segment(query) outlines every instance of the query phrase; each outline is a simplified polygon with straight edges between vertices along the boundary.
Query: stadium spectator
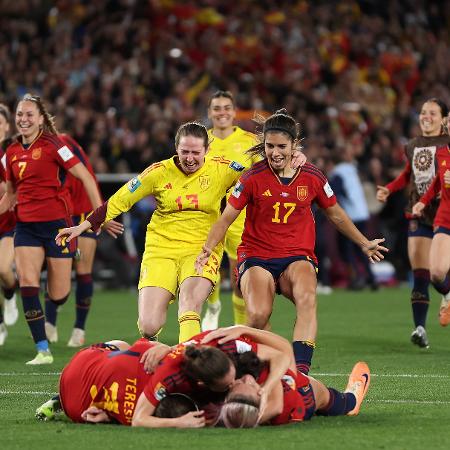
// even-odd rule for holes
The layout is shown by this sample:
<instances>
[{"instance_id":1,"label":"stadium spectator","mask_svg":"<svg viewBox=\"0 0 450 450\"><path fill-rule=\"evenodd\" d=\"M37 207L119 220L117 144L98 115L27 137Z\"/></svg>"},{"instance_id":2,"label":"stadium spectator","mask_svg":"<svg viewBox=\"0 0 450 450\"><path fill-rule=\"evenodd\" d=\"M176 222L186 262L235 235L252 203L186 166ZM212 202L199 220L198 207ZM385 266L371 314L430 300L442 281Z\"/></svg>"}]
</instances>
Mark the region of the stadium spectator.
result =
<instances>
[{"instance_id":1,"label":"stadium spectator","mask_svg":"<svg viewBox=\"0 0 450 450\"><path fill-rule=\"evenodd\" d=\"M419 118L419 123L421 135L414 138L405 145L405 153L407 162L403 171L391 182L385 186L378 186L377 197L379 201L386 202L390 194L409 186L409 201L406 211L406 215L409 221L408 234L408 254L413 276L413 286L411 294L411 303L415 330L411 334L412 343L426 349L429 345L426 329L426 322L430 299L429 295L430 273L430 248L432 244L433 232L433 222L439 203L438 199L429 199L428 205L419 218L412 214L412 207L427 190L436 174L437 169L436 154L436 149L450 142L449 136L444 132L444 120L448 113L448 108L444 102L435 98L428 100L423 104Z\"/></svg>"},{"instance_id":2,"label":"stadium spectator","mask_svg":"<svg viewBox=\"0 0 450 450\"><path fill-rule=\"evenodd\" d=\"M7 336L7 331L6 327L15 324L18 318L18 308L17 310L15 291L17 282L13 270L14 251L13 238L15 223L15 216L13 211L8 211L0 216L0 253L2 256L0 260L0 284L4 298L3 305L3 311L0 306L0 345L3 345ZM4 155L4 151L11 142L9 135L10 129L10 111L6 105L0 103L0 198L4 194L6 177L4 164L7 158Z\"/></svg>"},{"instance_id":3,"label":"stadium spectator","mask_svg":"<svg viewBox=\"0 0 450 450\"><path fill-rule=\"evenodd\" d=\"M32 365L51 364L53 360L45 332L45 320L39 296L40 276L43 263L47 263L47 290L50 301L60 305L66 302L70 291L72 258L74 254L74 242L68 245L56 246L54 238L59 229L70 223L70 215L67 199L63 192L64 172L68 171L81 180L93 204L100 205L101 201L93 178L79 160L56 136L57 132L53 120L40 97L27 94L17 103L15 122L19 136L6 150L6 192L0 203L0 213L4 213L17 203L16 212L17 221L14 238L15 260L25 316L37 349L37 356L26 363Z\"/></svg>"},{"instance_id":4,"label":"stadium spectator","mask_svg":"<svg viewBox=\"0 0 450 450\"><path fill-rule=\"evenodd\" d=\"M440 202L434 220L434 234L431 245L429 259L430 257L430 275L431 281L438 292L442 294L442 299L439 312L439 321L442 326L447 326L450 322L450 279L449 275L450 265L450 157L450 144L437 148L435 156L437 164L437 174L428 190L413 207L413 213L420 216L424 213L426 207L431 201L435 197L440 194ZM447 123L446 127L448 133L449 120L449 116L447 116Z\"/></svg>"},{"instance_id":5,"label":"stadium spectator","mask_svg":"<svg viewBox=\"0 0 450 450\"><path fill-rule=\"evenodd\" d=\"M240 164L218 158L205 160L209 140L206 127L192 121L181 126L175 138L176 156L152 165L124 186L86 220L78 226L64 229L58 234L57 243L68 242L90 228L96 229L103 223L130 209L133 204L149 195L155 195L157 206L147 230L146 245L142 261L139 285L139 327L144 335L151 338L157 335L166 321L167 308L177 294L179 299L178 318L180 326L180 342L186 341L192 336L200 332L200 313L203 304L216 283L223 249L221 243L216 247L209 266L205 267L200 277L195 273L194 266L195 256L200 250L210 226L218 217L221 200L229 188L235 184L243 168Z\"/></svg>"},{"instance_id":6,"label":"stadium spectator","mask_svg":"<svg viewBox=\"0 0 450 450\"><path fill-rule=\"evenodd\" d=\"M317 261L314 251L315 229L311 208L312 203L317 203L324 211L330 221L343 233L359 245L370 261L380 261L387 249L379 245L384 239L367 240L355 226L337 203L335 196L325 177L314 165L306 163L301 169L292 169L291 157L299 142L299 125L284 109L261 121L263 125L261 143L251 149L252 154L263 156L263 161L256 164L237 183L221 217L213 226L196 261L196 269L199 274L208 263L212 250L223 238L230 225L238 216L241 210L247 206L245 226L238 252L238 284L244 296L249 326L262 329L266 327L272 312L275 293L281 293L296 305L296 318L293 335L293 346L298 371L307 374L310 368L317 331L316 303Z\"/></svg>"},{"instance_id":7,"label":"stadium spectator","mask_svg":"<svg viewBox=\"0 0 450 450\"><path fill-rule=\"evenodd\" d=\"M370 217L369 211L362 184L359 174L354 151L353 146L348 145L340 150L336 158L338 162L328 175L331 187L336 195L337 200L352 221L361 233L366 234L368 230L368 224ZM349 275L349 281L348 288L352 290L357 290L362 289L368 285L375 291L378 286L366 255L362 251L359 245L351 241L343 235L339 233L338 238L338 244L341 257L346 264Z\"/></svg>"},{"instance_id":8,"label":"stadium spectator","mask_svg":"<svg viewBox=\"0 0 450 450\"><path fill-rule=\"evenodd\" d=\"M240 163L247 171L257 159L244 152L256 144L256 136L252 133L246 132L234 123L236 115L236 107L233 95L227 91L217 91L210 97L208 108L208 116L213 126L208 132L210 140L210 149L207 157L221 157L228 160L233 160ZM234 319L234 324L242 324L246 323L245 304L241 293L236 285L235 273L237 256L237 248L240 243L245 219L245 211L242 212L225 235L224 250L228 257L230 273ZM221 307L220 294L220 282L216 287L208 299L206 312L202 322L202 331L217 329Z\"/></svg>"}]
</instances>

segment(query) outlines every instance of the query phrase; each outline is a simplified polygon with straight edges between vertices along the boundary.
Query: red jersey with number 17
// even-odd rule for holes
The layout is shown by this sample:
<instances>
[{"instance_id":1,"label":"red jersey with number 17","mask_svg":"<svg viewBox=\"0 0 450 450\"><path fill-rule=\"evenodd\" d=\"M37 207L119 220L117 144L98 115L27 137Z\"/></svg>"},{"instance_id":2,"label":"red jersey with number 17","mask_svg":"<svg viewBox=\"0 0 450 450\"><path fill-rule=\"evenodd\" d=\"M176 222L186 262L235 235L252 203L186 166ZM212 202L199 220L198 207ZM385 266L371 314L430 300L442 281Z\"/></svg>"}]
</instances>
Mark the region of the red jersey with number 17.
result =
<instances>
[{"instance_id":1,"label":"red jersey with number 17","mask_svg":"<svg viewBox=\"0 0 450 450\"><path fill-rule=\"evenodd\" d=\"M238 249L238 261L240 262L250 257L265 259L280 258L295 256L309 256L317 263L316 257L314 253L315 239L315 223L311 207L314 201L322 208L327 208L336 204L336 198L326 178L318 168L307 162L286 185L272 169L266 159L253 165L251 169L240 178L233 191L228 201L235 209L241 210L246 207L246 218L242 241Z\"/></svg>"},{"instance_id":2,"label":"red jersey with number 17","mask_svg":"<svg viewBox=\"0 0 450 450\"><path fill-rule=\"evenodd\" d=\"M438 173L426 193L422 197L420 201L427 205L440 191L441 193L441 197L438 209L437 210L433 225L437 227L441 226L446 228L450 228L450 184L446 184L444 180L444 176L447 171L450 171L450 148L447 144L446 146L439 148L436 152L435 156L438 167Z\"/></svg>"},{"instance_id":3,"label":"red jersey with number 17","mask_svg":"<svg viewBox=\"0 0 450 450\"><path fill-rule=\"evenodd\" d=\"M43 222L61 219L70 216L68 193L64 192L63 188L66 172L80 161L65 144L60 141L57 136L43 131L30 145L25 147L21 142L17 141L9 146L6 153L6 174L7 180L12 182L17 192L17 205L16 212L18 222Z\"/></svg>"}]
</instances>

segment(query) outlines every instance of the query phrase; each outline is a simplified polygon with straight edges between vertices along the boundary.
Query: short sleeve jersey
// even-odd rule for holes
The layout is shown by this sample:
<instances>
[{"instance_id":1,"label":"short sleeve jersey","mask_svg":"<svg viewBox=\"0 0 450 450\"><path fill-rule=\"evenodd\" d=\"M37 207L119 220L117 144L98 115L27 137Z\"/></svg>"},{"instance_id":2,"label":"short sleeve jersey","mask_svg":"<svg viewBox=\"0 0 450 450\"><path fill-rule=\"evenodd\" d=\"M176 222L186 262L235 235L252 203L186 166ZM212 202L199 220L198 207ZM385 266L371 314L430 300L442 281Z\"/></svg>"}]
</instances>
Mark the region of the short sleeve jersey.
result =
<instances>
[{"instance_id":1,"label":"short sleeve jersey","mask_svg":"<svg viewBox=\"0 0 450 450\"><path fill-rule=\"evenodd\" d=\"M444 180L445 173L450 170L450 148L448 144L446 146L439 148L436 153L436 159L438 167L438 173L429 190L421 199L427 205L440 191L441 195L439 206L435 217L434 224L435 227L444 227L450 229L450 184L446 184Z\"/></svg>"},{"instance_id":2,"label":"short sleeve jersey","mask_svg":"<svg viewBox=\"0 0 450 450\"><path fill-rule=\"evenodd\" d=\"M280 258L303 255L311 257L317 263L314 252L315 240L315 223L311 207L313 203L317 203L320 208L327 208L336 204L336 198L327 180L320 170L311 164L307 163L302 167L287 185L283 184L279 177L271 168L266 160L254 164L251 170L244 174L236 185L228 201L230 205L239 210L247 206L247 214L241 244L238 249L238 260L242 261L250 257L255 257L263 259Z\"/></svg>"},{"instance_id":3,"label":"short sleeve jersey","mask_svg":"<svg viewBox=\"0 0 450 450\"><path fill-rule=\"evenodd\" d=\"M185 348L189 345L199 345L202 338L210 332L208 331L195 336L188 341L177 345L173 351L166 356L154 372L144 391L145 396L155 407L167 395L171 393L178 393L191 394L201 402L209 402L214 394L205 387L200 386L184 374L181 368L184 357ZM257 344L251 340L245 337L240 338L223 344L218 344L216 339L205 345L212 346L218 348L231 357L247 351L257 351Z\"/></svg>"},{"instance_id":4,"label":"short sleeve jersey","mask_svg":"<svg viewBox=\"0 0 450 450\"><path fill-rule=\"evenodd\" d=\"M16 221L14 212L8 211L0 215L0 235L13 230L15 226ZM0 182L6 182L6 156L2 149L0 149Z\"/></svg>"},{"instance_id":5,"label":"short sleeve jersey","mask_svg":"<svg viewBox=\"0 0 450 450\"><path fill-rule=\"evenodd\" d=\"M92 204L82 182L72 174L68 173L65 187L70 192L71 210L73 215L79 215L91 212L93 208ZM87 169L94 179L96 179L94 171L87 155L79 144L67 134L57 135L60 139L82 163Z\"/></svg>"},{"instance_id":6,"label":"short sleeve jersey","mask_svg":"<svg viewBox=\"0 0 450 450\"><path fill-rule=\"evenodd\" d=\"M108 201L105 220L109 220L130 209L132 205L146 196L153 195L157 203L157 207L147 228L151 246L170 249L184 247L197 247L203 244L212 225L219 218L221 200L228 189L234 185L242 172L243 166L236 162L223 159L217 160L206 159L204 165L195 173L187 175L177 167L175 157L155 164L149 167L114 194Z\"/></svg>"},{"instance_id":7,"label":"short sleeve jersey","mask_svg":"<svg viewBox=\"0 0 450 450\"><path fill-rule=\"evenodd\" d=\"M411 215L411 208L427 190L431 184L437 172L436 153L437 149L449 143L450 139L449 135L443 135L439 136L420 136L413 139L405 146L405 153L411 167L411 175L409 185L409 201L406 213ZM423 221L429 225L432 225L438 206L439 202L436 198L427 207L424 211Z\"/></svg>"},{"instance_id":8,"label":"short sleeve jersey","mask_svg":"<svg viewBox=\"0 0 450 450\"><path fill-rule=\"evenodd\" d=\"M258 143L256 136L252 133L245 131L239 127L235 126L233 133L224 139L219 138L213 135L211 129L207 132L211 141L210 145L210 149L206 157L211 159L220 158L235 161L244 167L244 171L248 170L254 163L258 162L261 158L247 154L246 151ZM243 211L230 227L231 231L234 229L237 233L242 233L245 219L245 211ZM227 199L231 193L230 191L227 195Z\"/></svg>"},{"instance_id":9,"label":"short sleeve jersey","mask_svg":"<svg viewBox=\"0 0 450 450\"><path fill-rule=\"evenodd\" d=\"M43 132L28 146L23 146L20 141L16 141L8 147L6 154L6 178L15 186L17 194L17 205L16 212L18 222L43 222L66 218L70 215L70 204L63 188L67 171L80 162L70 149L54 135Z\"/></svg>"},{"instance_id":10,"label":"short sleeve jersey","mask_svg":"<svg viewBox=\"0 0 450 450\"><path fill-rule=\"evenodd\" d=\"M82 422L81 413L89 407L94 406L104 410L108 415L124 425L130 425L138 398L143 391L151 376L144 371L143 366L140 362L141 355L154 344L149 342L145 339L139 339L127 351L113 351L100 347L92 346L77 353L62 372L60 383L60 392L64 411L74 422Z\"/></svg>"}]
</instances>

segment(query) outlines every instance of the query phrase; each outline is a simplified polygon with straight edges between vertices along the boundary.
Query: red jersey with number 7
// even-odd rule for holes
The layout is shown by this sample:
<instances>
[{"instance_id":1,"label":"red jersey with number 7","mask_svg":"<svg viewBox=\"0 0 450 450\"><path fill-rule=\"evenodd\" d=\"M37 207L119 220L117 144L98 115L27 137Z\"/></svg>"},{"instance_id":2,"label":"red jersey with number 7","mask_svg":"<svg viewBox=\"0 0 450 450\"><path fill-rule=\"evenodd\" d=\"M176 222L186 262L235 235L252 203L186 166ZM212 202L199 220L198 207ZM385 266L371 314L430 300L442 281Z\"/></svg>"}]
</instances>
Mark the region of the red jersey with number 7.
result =
<instances>
[{"instance_id":1,"label":"red jersey with number 7","mask_svg":"<svg viewBox=\"0 0 450 450\"><path fill-rule=\"evenodd\" d=\"M9 146L6 152L6 177L15 187L17 194L17 205L16 212L18 222L43 222L62 219L70 216L68 193L63 188L67 171L80 162L70 149L54 135L46 132L42 132L30 145L24 146L19 140Z\"/></svg>"},{"instance_id":2,"label":"red jersey with number 7","mask_svg":"<svg viewBox=\"0 0 450 450\"><path fill-rule=\"evenodd\" d=\"M315 201L321 208L327 208L336 204L336 198L326 178L318 168L311 164L307 163L297 171L294 177L284 184L282 179L274 172L266 160L253 164L251 169L241 177L228 201L236 209L241 210L246 207L246 218L242 241L238 249L238 261L240 262L250 257L265 259L280 258L295 256L309 256L317 263L316 257L314 253L315 239L315 222L311 207Z\"/></svg>"}]
</instances>

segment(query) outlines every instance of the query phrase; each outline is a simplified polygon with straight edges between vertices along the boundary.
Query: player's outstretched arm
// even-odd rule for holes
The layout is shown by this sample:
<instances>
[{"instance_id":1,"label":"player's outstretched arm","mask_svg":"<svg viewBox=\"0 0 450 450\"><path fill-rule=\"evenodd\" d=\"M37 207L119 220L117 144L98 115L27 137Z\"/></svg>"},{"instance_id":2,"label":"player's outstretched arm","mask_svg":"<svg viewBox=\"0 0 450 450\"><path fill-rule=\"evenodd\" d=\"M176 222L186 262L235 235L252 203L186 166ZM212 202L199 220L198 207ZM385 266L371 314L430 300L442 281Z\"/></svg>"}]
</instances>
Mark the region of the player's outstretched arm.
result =
<instances>
[{"instance_id":1,"label":"player's outstretched arm","mask_svg":"<svg viewBox=\"0 0 450 450\"><path fill-rule=\"evenodd\" d=\"M4 213L13 208L17 201L17 198L15 190L12 183L8 181L4 184L4 188L5 192L0 201L0 215Z\"/></svg>"},{"instance_id":2,"label":"player's outstretched arm","mask_svg":"<svg viewBox=\"0 0 450 450\"><path fill-rule=\"evenodd\" d=\"M197 257L195 264L196 271L200 276L207 261L213 250L224 238L229 227L236 219L240 215L240 210L238 210L229 204L228 203L221 216L213 225L209 233L201 253Z\"/></svg>"},{"instance_id":3,"label":"player's outstretched arm","mask_svg":"<svg viewBox=\"0 0 450 450\"><path fill-rule=\"evenodd\" d=\"M160 418L153 415L156 409L154 405L152 405L143 392L138 399L132 421L132 426L152 428L200 428L205 426L205 422L204 411L194 411L177 418Z\"/></svg>"},{"instance_id":4,"label":"player's outstretched arm","mask_svg":"<svg viewBox=\"0 0 450 450\"><path fill-rule=\"evenodd\" d=\"M380 244L384 242L384 238L370 241L359 231L339 204L336 204L328 208L324 209L324 211L329 220L333 223L340 232L361 247L362 250L368 257L371 263L383 260L384 256L382 252L388 252L389 250Z\"/></svg>"}]
</instances>

